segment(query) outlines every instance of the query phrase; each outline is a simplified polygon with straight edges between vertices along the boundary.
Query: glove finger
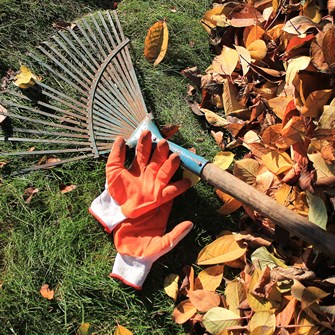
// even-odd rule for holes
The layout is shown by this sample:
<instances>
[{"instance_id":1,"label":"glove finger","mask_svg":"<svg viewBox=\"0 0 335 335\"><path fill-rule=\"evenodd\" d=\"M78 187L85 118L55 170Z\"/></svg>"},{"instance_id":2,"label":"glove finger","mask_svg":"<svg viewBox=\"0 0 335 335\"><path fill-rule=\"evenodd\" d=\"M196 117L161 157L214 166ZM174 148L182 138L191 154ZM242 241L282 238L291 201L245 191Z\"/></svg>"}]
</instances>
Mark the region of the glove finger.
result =
<instances>
[{"instance_id":1,"label":"glove finger","mask_svg":"<svg viewBox=\"0 0 335 335\"><path fill-rule=\"evenodd\" d=\"M152 149L152 145L151 132L148 130L144 130L141 134L138 141L136 148L135 155L134 159L129 170L133 173L139 173L143 170L144 170L150 158Z\"/></svg>"},{"instance_id":2,"label":"glove finger","mask_svg":"<svg viewBox=\"0 0 335 335\"><path fill-rule=\"evenodd\" d=\"M117 136L114 142L110 153L106 164L106 174L107 176L115 170L120 168L124 168L125 159L126 155L126 147L124 139L120 136Z\"/></svg>"},{"instance_id":3,"label":"glove finger","mask_svg":"<svg viewBox=\"0 0 335 335\"><path fill-rule=\"evenodd\" d=\"M192 181L187 178L185 178L170 184L163 189L162 194L162 202L170 201L171 200L183 193L189 188L190 188L192 183L190 182Z\"/></svg>"},{"instance_id":4,"label":"glove finger","mask_svg":"<svg viewBox=\"0 0 335 335\"><path fill-rule=\"evenodd\" d=\"M144 257L147 256L156 256L155 259L157 259L168 252L172 250L190 231L193 227L193 223L190 221L184 221L175 227L168 233L161 237L158 236L153 238L148 246L147 246Z\"/></svg>"},{"instance_id":5,"label":"glove finger","mask_svg":"<svg viewBox=\"0 0 335 335\"><path fill-rule=\"evenodd\" d=\"M172 153L169 157L163 164L159 170L157 174L157 180L159 185L167 185L177 170L180 165L180 158L178 154L176 153Z\"/></svg>"},{"instance_id":6,"label":"glove finger","mask_svg":"<svg viewBox=\"0 0 335 335\"><path fill-rule=\"evenodd\" d=\"M149 165L148 163L148 168L150 168L153 170L157 171L168 158L169 154L169 146L167 141L165 140L160 140L157 145L154 151L151 159Z\"/></svg>"}]
</instances>

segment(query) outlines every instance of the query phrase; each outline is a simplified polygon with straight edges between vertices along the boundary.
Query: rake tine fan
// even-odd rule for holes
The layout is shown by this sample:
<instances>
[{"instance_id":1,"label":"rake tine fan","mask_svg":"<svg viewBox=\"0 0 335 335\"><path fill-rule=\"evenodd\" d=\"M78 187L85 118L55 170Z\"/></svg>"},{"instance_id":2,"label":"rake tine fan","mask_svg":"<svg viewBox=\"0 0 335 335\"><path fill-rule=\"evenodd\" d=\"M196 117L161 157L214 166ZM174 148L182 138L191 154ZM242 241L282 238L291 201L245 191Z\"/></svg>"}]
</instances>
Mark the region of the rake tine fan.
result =
<instances>
[{"instance_id":1,"label":"rake tine fan","mask_svg":"<svg viewBox=\"0 0 335 335\"><path fill-rule=\"evenodd\" d=\"M21 173L53 166L90 157L96 157L109 152L114 138L118 135L128 138L147 114L147 112L132 63L128 46L129 40L124 35L116 13L106 11L97 13L85 17L76 22L75 29L60 31L48 42L39 47L36 53L30 54L30 58L46 70L46 79L53 79L56 84L52 87L40 81L28 90L13 89L3 92L0 97L0 104L7 109L0 113L9 117L10 125L4 127L4 135L0 138L8 152L1 152L0 156L23 156L21 161L25 161L25 156L34 156L34 162L28 160L29 167L18 171ZM33 145L35 150L28 150ZM16 146L14 142L22 142Z\"/></svg>"}]
</instances>

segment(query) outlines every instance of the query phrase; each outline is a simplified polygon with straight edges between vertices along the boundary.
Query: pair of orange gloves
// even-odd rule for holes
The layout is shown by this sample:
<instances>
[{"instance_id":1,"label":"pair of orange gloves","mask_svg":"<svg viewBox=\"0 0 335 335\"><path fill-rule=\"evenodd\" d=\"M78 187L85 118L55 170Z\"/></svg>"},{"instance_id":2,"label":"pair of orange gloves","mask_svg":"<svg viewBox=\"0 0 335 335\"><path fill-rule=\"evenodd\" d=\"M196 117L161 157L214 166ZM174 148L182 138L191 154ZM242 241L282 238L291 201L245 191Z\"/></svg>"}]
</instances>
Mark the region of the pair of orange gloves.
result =
<instances>
[{"instance_id":1,"label":"pair of orange gloves","mask_svg":"<svg viewBox=\"0 0 335 335\"><path fill-rule=\"evenodd\" d=\"M125 168L126 145L122 137L116 138L106 165L106 187L102 194L93 201L89 209L90 213L102 224L106 232L114 234L114 243L118 252L110 276L119 280L136 289L141 289L144 282L154 262L160 257L174 248L178 242L184 238L193 227L192 221L185 221L176 226L171 232L164 234L172 206L173 199L185 191L190 187L190 181L186 179L170 182L180 164L179 154L170 154L168 142L164 140L159 141L152 153L152 141L150 131L145 130L141 134L137 145L134 159L129 169Z\"/></svg>"}]
</instances>

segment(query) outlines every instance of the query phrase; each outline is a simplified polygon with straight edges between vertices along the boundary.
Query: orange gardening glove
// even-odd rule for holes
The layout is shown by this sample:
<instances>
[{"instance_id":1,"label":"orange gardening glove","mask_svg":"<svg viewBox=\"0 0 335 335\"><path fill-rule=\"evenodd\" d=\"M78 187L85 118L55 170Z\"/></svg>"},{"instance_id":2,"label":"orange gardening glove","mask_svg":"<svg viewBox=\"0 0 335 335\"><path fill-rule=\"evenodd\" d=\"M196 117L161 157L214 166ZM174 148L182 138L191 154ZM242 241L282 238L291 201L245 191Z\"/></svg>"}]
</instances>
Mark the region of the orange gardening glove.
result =
<instances>
[{"instance_id":1,"label":"orange gardening glove","mask_svg":"<svg viewBox=\"0 0 335 335\"><path fill-rule=\"evenodd\" d=\"M180 164L180 159L177 153L169 154L169 146L166 140L160 140L152 153L152 141L150 131L146 130L142 132L137 145L134 159L129 169L124 166L126 153L126 147L124 139L120 137L116 138L106 165L106 189L100 196L93 201L89 210L92 215L104 226L106 231L109 233L121 222L127 218L135 218L144 214L166 202L171 200L187 190L190 186L190 180L184 179L171 183L170 181Z\"/></svg>"},{"instance_id":2,"label":"orange gardening glove","mask_svg":"<svg viewBox=\"0 0 335 335\"><path fill-rule=\"evenodd\" d=\"M170 201L138 218L126 220L117 227L114 231L114 243L118 253L115 259L114 265L110 276L117 279L134 288L140 290L153 264L157 259L171 250L186 236L193 226L192 222L188 221L183 222L174 227L172 231L164 235L169 215L170 214L173 201Z\"/></svg>"}]
</instances>

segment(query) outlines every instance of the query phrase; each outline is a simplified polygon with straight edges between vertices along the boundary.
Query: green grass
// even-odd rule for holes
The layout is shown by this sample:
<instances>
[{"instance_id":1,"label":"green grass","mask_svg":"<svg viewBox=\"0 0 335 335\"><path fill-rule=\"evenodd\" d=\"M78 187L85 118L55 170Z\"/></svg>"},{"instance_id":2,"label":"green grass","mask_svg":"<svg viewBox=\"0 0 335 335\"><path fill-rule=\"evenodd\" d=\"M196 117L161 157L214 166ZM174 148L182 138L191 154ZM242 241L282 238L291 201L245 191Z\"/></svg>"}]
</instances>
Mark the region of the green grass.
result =
<instances>
[{"instance_id":1,"label":"green grass","mask_svg":"<svg viewBox=\"0 0 335 335\"><path fill-rule=\"evenodd\" d=\"M174 304L163 292L163 278L170 273L181 273L182 267L195 261L198 251L220 231L234 226L233 222L218 215L217 210L221 205L212 188L201 181L175 201L169 224L169 228L183 220L192 220L195 225L194 229L173 251L159 259L154 265L145 283L143 291L138 292L108 277L115 254L111 238L103 232L87 210L92 200L100 193L104 186L104 158L68 164L51 170L32 173L16 177L3 177L0 187L1 196L0 207L0 334L55 335L74 334L81 323L86 322L94 325L97 334L112 334L117 322L127 327L135 334L175 335L184 333L188 329L174 323L170 317ZM198 153L210 159L219 150L203 126L203 121L194 116L185 103L187 80L180 75L180 71L187 66L197 66L203 71L210 62L207 35L198 21L211 3L207 0L149 1L124 0L119 6L119 13L125 33L132 41L134 61L148 108L154 113L158 125L173 123L183 126L173 141L187 148L195 147ZM108 8L108 2L92 1L0 1L0 17L3 23L0 27L0 69L3 75L9 66L16 69L25 59L25 51L47 38L53 31L51 26L54 20L69 20L94 10ZM155 69L143 58L143 44L146 31L156 20L166 18L170 33L169 48L165 59ZM48 301L40 297L39 290L45 282L57 291L54 300ZM28 205L23 201L22 194L28 186L38 187L39 191ZM66 194L59 193L59 184L77 184L76 189ZM170 11L175 6L176 12Z\"/></svg>"}]
</instances>

